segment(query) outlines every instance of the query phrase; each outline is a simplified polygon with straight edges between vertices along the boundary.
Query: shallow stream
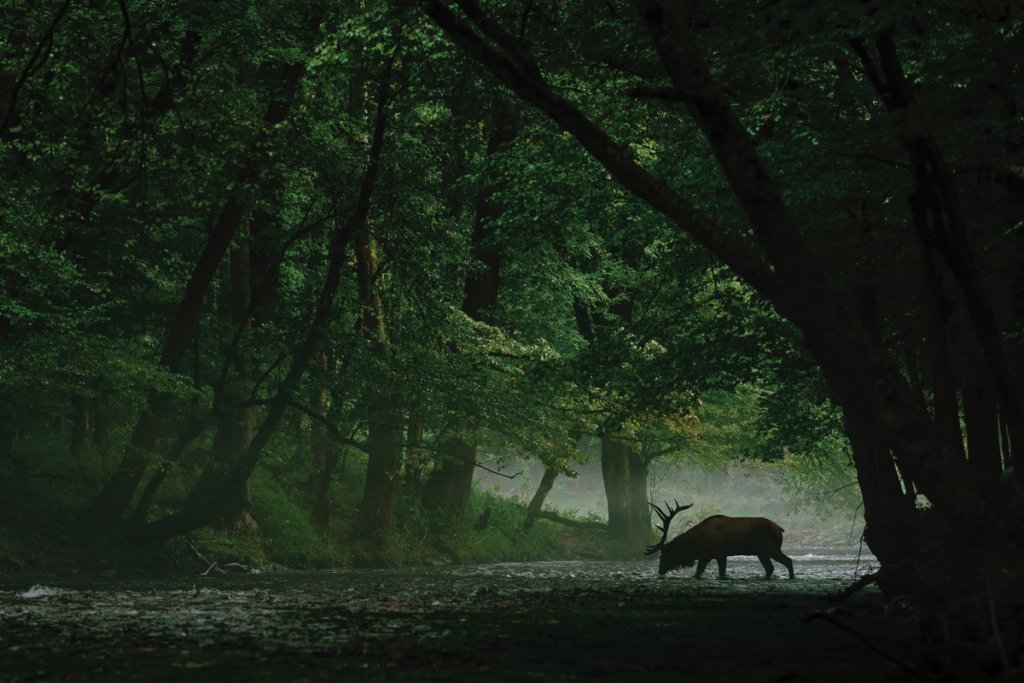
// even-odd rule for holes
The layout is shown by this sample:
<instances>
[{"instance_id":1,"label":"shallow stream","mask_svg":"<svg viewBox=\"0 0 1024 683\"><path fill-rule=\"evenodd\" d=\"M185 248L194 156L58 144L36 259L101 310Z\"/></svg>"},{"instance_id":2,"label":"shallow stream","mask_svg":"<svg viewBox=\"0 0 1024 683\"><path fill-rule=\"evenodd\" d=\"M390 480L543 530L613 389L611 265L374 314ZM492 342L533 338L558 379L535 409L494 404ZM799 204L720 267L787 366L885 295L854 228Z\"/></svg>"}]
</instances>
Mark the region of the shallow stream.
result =
<instances>
[{"instance_id":1,"label":"shallow stream","mask_svg":"<svg viewBox=\"0 0 1024 683\"><path fill-rule=\"evenodd\" d=\"M843 631L823 621L805 622L807 615L830 606L823 598L851 584L874 560L852 552L793 551L797 580L765 580L757 558L729 558L728 580L718 580L714 562L702 580L692 579L692 569L659 577L654 561L592 562L545 562L313 572L279 572L231 576L0 584L0 680L383 680L594 680L621 680L650 672L699 672L698 680L736 680L737 667L761 681L795 673L809 680L875 680L840 675L846 666L824 667L814 650L847 653L854 668L871 665L865 674L888 673L889 665ZM885 616L880 597L869 589L843 618L863 620L865 629ZM883 623L883 637L905 638L906 624Z\"/></svg>"}]
</instances>

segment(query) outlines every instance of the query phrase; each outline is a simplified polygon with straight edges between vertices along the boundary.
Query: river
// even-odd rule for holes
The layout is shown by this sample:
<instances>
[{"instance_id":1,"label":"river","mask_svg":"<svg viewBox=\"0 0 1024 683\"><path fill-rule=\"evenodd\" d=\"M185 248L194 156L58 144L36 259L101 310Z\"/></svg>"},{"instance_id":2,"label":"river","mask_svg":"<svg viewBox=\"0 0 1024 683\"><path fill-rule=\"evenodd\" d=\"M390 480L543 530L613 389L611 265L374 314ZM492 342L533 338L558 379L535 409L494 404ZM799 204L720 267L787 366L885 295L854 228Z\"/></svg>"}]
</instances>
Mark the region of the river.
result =
<instances>
[{"instance_id":1,"label":"river","mask_svg":"<svg viewBox=\"0 0 1024 683\"><path fill-rule=\"evenodd\" d=\"M831 608L825 597L849 585L873 560L846 551L793 551L797 579L765 579L757 558L729 558L728 580L718 580L714 562L701 581L678 571L659 578L655 561L545 562L309 572L276 572L228 576L3 583L0 592L0 681L185 680L189 681L278 680L415 681L632 680L678 674L697 681L866 681L899 678L899 670L841 626L808 616ZM829 616L895 654L913 647L913 626L908 618L891 614L872 587Z\"/></svg>"}]
</instances>

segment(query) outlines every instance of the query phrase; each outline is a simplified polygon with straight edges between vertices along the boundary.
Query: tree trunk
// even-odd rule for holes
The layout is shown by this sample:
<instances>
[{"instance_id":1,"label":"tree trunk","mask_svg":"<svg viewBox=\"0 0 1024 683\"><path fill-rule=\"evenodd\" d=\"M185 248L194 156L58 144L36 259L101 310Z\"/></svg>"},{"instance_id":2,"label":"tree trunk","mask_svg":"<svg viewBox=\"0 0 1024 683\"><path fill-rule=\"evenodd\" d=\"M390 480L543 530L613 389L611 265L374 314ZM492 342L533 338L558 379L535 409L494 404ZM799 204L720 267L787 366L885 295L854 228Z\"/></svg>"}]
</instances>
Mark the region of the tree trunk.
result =
<instances>
[{"instance_id":1,"label":"tree trunk","mask_svg":"<svg viewBox=\"0 0 1024 683\"><path fill-rule=\"evenodd\" d=\"M534 525L536 519L540 514L547 496L550 492L559 473L558 469L554 467L547 467L543 474L541 482L528 507L526 517L524 524L524 528L528 530Z\"/></svg>"},{"instance_id":2,"label":"tree trunk","mask_svg":"<svg viewBox=\"0 0 1024 683\"><path fill-rule=\"evenodd\" d=\"M331 513L330 485L334 475L340 455L335 447L331 447L323 459L320 471L316 474L314 494L314 506L312 516L313 523L321 532L325 532L329 526Z\"/></svg>"},{"instance_id":3,"label":"tree trunk","mask_svg":"<svg viewBox=\"0 0 1024 683\"><path fill-rule=\"evenodd\" d=\"M246 205L240 194L235 194L227 200L193 269L169 330L159 363L172 372L177 371L197 328L204 296L246 213ZM172 408L173 398L154 389L148 395L146 405L131 435L127 451L114 475L107 482L92 506L93 514L101 524L112 524L123 516L144 475L155 448L163 416ZM285 120L305 69L305 63L284 65L279 76L280 82L275 84L279 96L269 103L264 119L269 131ZM258 148L244 164L239 176L242 185L258 181L262 166L267 162L264 149Z\"/></svg>"},{"instance_id":4,"label":"tree trunk","mask_svg":"<svg viewBox=\"0 0 1024 683\"><path fill-rule=\"evenodd\" d=\"M370 421L368 439L368 459L366 479L357 525L360 534L371 540L379 550L386 546L393 519L393 513L400 489L400 474L402 449L404 442L400 412L381 407Z\"/></svg>"},{"instance_id":5,"label":"tree trunk","mask_svg":"<svg viewBox=\"0 0 1024 683\"><path fill-rule=\"evenodd\" d=\"M312 423L310 431L310 447L313 463L311 480L310 480L314 501L312 515L312 521L321 531L325 531L329 525L330 515L330 484L338 459L337 447L330 441L326 425L319 423ZM328 365L328 355L322 352L316 352L314 361L316 369L316 386L313 391L312 408L320 415L328 415L328 402L327 391L323 384Z\"/></svg>"},{"instance_id":6,"label":"tree trunk","mask_svg":"<svg viewBox=\"0 0 1024 683\"><path fill-rule=\"evenodd\" d=\"M630 531L633 538L644 539L650 536L651 530L650 518L651 514L648 495L649 462L644 454L634 448L630 448L628 457L629 475Z\"/></svg>"},{"instance_id":7,"label":"tree trunk","mask_svg":"<svg viewBox=\"0 0 1024 683\"><path fill-rule=\"evenodd\" d=\"M181 511L141 527L137 532L139 537L152 541L164 540L203 526L215 511L219 501L249 478L292 400L307 367L322 344L330 322L335 295L346 263L347 248L355 232L362 229L368 218L371 200L376 184L384 142L390 87L390 63L378 91L377 109L366 167L356 202L348 221L334 231L329 248L327 272L307 334L293 355L290 367L267 408L267 413L247 450L222 477L202 477Z\"/></svg>"},{"instance_id":8,"label":"tree trunk","mask_svg":"<svg viewBox=\"0 0 1024 683\"><path fill-rule=\"evenodd\" d=\"M632 513L630 471L630 460L632 449L629 441L609 436L601 436L601 467L608 508L608 530L614 538L628 539L633 528Z\"/></svg>"},{"instance_id":9,"label":"tree trunk","mask_svg":"<svg viewBox=\"0 0 1024 683\"><path fill-rule=\"evenodd\" d=\"M227 381L223 389L223 411L218 420L218 428L212 444L214 455L225 463L225 468L243 454L250 446L253 434L253 407L241 407L247 398L250 381L249 365L242 352L235 356L235 377ZM233 251L230 260L229 305L229 315L231 326L240 332L247 325L252 301L251 258L248 230L244 228L240 231L242 240ZM251 484L247 479L220 505L218 518L213 522L218 526L240 529L254 529L257 525L252 516Z\"/></svg>"},{"instance_id":10,"label":"tree trunk","mask_svg":"<svg viewBox=\"0 0 1024 683\"><path fill-rule=\"evenodd\" d=\"M968 462L972 474L983 487L996 491L1003 469L1003 463L1000 441L1000 427L996 395L991 385L987 380L985 369L977 362L972 366L974 370L964 380L965 387L963 392L964 416L969 456Z\"/></svg>"},{"instance_id":11,"label":"tree trunk","mask_svg":"<svg viewBox=\"0 0 1024 683\"><path fill-rule=\"evenodd\" d=\"M172 372L178 369L197 326L203 297L243 217L244 207L238 199L232 198L226 204L196 264L176 313L159 363ZM172 410L173 399L170 395L154 390L149 393L145 407L132 432L127 451L113 476L109 479L93 504L92 511L99 522L110 525L121 518L130 503L154 453L163 416Z\"/></svg>"},{"instance_id":12,"label":"tree trunk","mask_svg":"<svg viewBox=\"0 0 1024 683\"><path fill-rule=\"evenodd\" d=\"M402 413L394 402L394 397L378 386L371 395L365 398L368 404L368 458L366 479L357 525L360 535L367 537L379 549L386 547L393 516L393 511L400 490L401 458L403 443ZM361 310L359 317L359 327L372 353L382 364L387 362L389 351L389 341L385 332L382 300L377 287L377 257L376 244L366 228L354 236L358 287Z\"/></svg>"},{"instance_id":13,"label":"tree trunk","mask_svg":"<svg viewBox=\"0 0 1024 683\"><path fill-rule=\"evenodd\" d=\"M858 481L864 502L865 528L865 541L882 563L903 562L917 550L919 545L914 539L914 518L916 514L913 503L905 496L892 456L874 435L870 423L852 410L845 410L845 430L851 442L852 453L858 474Z\"/></svg>"},{"instance_id":14,"label":"tree trunk","mask_svg":"<svg viewBox=\"0 0 1024 683\"><path fill-rule=\"evenodd\" d=\"M500 280L500 250L493 242L495 235L493 222L502 215L502 206L493 199L500 183L490 182L481 189L476 206L472 238L473 262L466 275L462 310L474 320L487 320L498 300ZM424 490L423 502L428 508L442 510L461 520L471 494L477 451L475 446L460 439L452 439L441 447L446 456L429 477ZM489 122L486 156L490 159L504 146L516 137L518 126L508 106L497 96L492 102L492 115Z\"/></svg>"},{"instance_id":15,"label":"tree trunk","mask_svg":"<svg viewBox=\"0 0 1024 683\"><path fill-rule=\"evenodd\" d=\"M422 497L423 504L426 509L440 511L460 521L467 507L471 492L477 456L476 447L460 439L452 439L441 444L440 449L443 454L443 458L440 463L430 474L424 486Z\"/></svg>"},{"instance_id":16,"label":"tree trunk","mask_svg":"<svg viewBox=\"0 0 1024 683\"><path fill-rule=\"evenodd\" d=\"M404 465L404 484L407 490L418 496L421 495L421 480L426 456L422 448L422 444L424 432L424 425L416 415L416 411L412 410L408 419L406 445L406 457Z\"/></svg>"}]
</instances>

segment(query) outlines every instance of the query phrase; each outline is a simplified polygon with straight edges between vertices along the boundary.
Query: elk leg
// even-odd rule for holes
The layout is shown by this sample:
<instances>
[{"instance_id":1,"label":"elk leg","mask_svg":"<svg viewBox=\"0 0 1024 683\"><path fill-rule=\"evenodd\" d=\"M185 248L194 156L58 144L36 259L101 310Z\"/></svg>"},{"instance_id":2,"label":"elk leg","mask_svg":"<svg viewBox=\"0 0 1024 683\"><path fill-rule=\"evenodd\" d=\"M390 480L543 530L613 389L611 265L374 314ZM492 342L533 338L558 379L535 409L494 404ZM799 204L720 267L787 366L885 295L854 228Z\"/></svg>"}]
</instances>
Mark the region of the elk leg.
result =
<instances>
[{"instance_id":1,"label":"elk leg","mask_svg":"<svg viewBox=\"0 0 1024 683\"><path fill-rule=\"evenodd\" d=\"M715 558L719 569L719 579L723 579L726 578L726 557Z\"/></svg>"},{"instance_id":2,"label":"elk leg","mask_svg":"<svg viewBox=\"0 0 1024 683\"><path fill-rule=\"evenodd\" d=\"M771 558L783 564L788 570L790 579L795 579L792 560L779 550L771 554Z\"/></svg>"},{"instance_id":3,"label":"elk leg","mask_svg":"<svg viewBox=\"0 0 1024 683\"><path fill-rule=\"evenodd\" d=\"M698 559L696 570L694 578L700 579L706 567L710 560L710 559Z\"/></svg>"},{"instance_id":4,"label":"elk leg","mask_svg":"<svg viewBox=\"0 0 1024 683\"><path fill-rule=\"evenodd\" d=\"M765 570L766 574L765 579L770 579L774 571L774 566L768 556L763 555L759 555L758 558L763 566Z\"/></svg>"}]
</instances>

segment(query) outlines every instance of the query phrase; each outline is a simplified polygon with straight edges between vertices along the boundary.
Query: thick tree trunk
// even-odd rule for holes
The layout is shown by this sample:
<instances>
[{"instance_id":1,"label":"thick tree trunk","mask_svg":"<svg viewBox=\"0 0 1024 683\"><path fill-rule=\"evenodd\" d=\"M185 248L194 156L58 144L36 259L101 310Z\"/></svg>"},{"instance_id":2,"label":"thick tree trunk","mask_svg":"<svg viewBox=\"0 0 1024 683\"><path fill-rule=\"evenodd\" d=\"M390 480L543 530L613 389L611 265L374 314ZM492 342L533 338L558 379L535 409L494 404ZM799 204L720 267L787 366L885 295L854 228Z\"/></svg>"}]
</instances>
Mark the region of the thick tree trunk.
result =
<instances>
[{"instance_id":1,"label":"thick tree trunk","mask_svg":"<svg viewBox=\"0 0 1024 683\"><path fill-rule=\"evenodd\" d=\"M472 489L472 483L476 467L477 451L476 447L460 439L451 439L441 444L440 451L444 454L440 464L430 474L423 488L422 501L425 508L444 512L457 520L461 519L466 510Z\"/></svg>"},{"instance_id":2,"label":"thick tree trunk","mask_svg":"<svg viewBox=\"0 0 1024 683\"><path fill-rule=\"evenodd\" d=\"M628 539L633 529L633 511L631 499L630 464L632 449L629 441L609 436L601 436L601 466L608 511L608 530L614 538Z\"/></svg>"},{"instance_id":3,"label":"thick tree trunk","mask_svg":"<svg viewBox=\"0 0 1024 683\"><path fill-rule=\"evenodd\" d=\"M357 525L361 535L367 537L379 548L385 547L393 521L393 514L400 490L400 475L402 450L404 443L401 413L383 408L370 421L368 439L368 459L366 479Z\"/></svg>"},{"instance_id":4,"label":"thick tree trunk","mask_svg":"<svg viewBox=\"0 0 1024 683\"><path fill-rule=\"evenodd\" d=\"M462 310L470 317L477 320L487 320L497 302L500 282L500 250L493 241L495 236L493 222L502 215L502 206L493 198L500 185L493 181L482 188L477 200L472 237L473 263L466 275ZM461 519L470 498L477 453L475 446L460 439L453 439L443 445L442 449L447 455L431 474L424 488L423 502L428 508L442 510ZM492 114L489 122L486 155L489 159L514 138L518 131L518 126L507 105L498 97L492 102Z\"/></svg>"},{"instance_id":5,"label":"thick tree trunk","mask_svg":"<svg viewBox=\"0 0 1024 683\"><path fill-rule=\"evenodd\" d=\"M241 407L247 398L249 382L249 364L240 352L235 358L235 377L227 381L223 389L223 404L225 408L219 417L217 430L212 446L215 458L220 458L227 466L243 454L250 446L253 434L253 407ZM252 302L251 259L248 230L243 228L240 232L242 240L233 251L230 259L229 304L229 316L232 327L240 330L248 324L250 307ZM250 481L246 480L221 505L218 518L214 521L215 525L232 528L256 528L256 523L251 514L252 505Z\"/></svg>"},{"instance_id":6,"label":"thick tree trunk","mask_svg":"<svg viewBox=\"0 0 1024 683\"><path fill-rule=\"evenodd\" d=\"M368 458L366 479L357 524L358 533L367 538L379 549L386 547L394 510L400 490L401 458L404 441L402 414L393 397L381 390L366 398L369 405L368 418ZM389 342L384 324L382 299L377 288L377 259L376 244L367 229L354 236L358 287L361 309L359 320L359 327L373 354L382 362L386 362L389 352Z\"/></svg>"},{"instance_id":7,"label":"thick tree trunk","mask_svg":"<svg viewBox=\"0 0 1024 683\"><path fill-rule=\"evenodd\" d=\"M915 539L915 521L917 514L913 503L905 494L892 456L875 436L869 420L860 416L857 411L846 409L845 414L845 430L851 442L852 453L858 474L858 481L864 502L865 530L865 540L880 561L886 564L904 562L920 549L921 539Z\"/></svg>"},{"instance_id":8,"label":"thick tree trunk","mask_svg":"<svg viewBox=\"0 0 1024 683\"><path fill-rule=\"evenodd\" d=\"M630 532L633 538L644 539L650 535L651 531L650 517L651 509L649 505L648 490L649 464L644 454L635 448L630 448L628 460L629 468L629 478Z\"/></svg>"}]
</instances>

